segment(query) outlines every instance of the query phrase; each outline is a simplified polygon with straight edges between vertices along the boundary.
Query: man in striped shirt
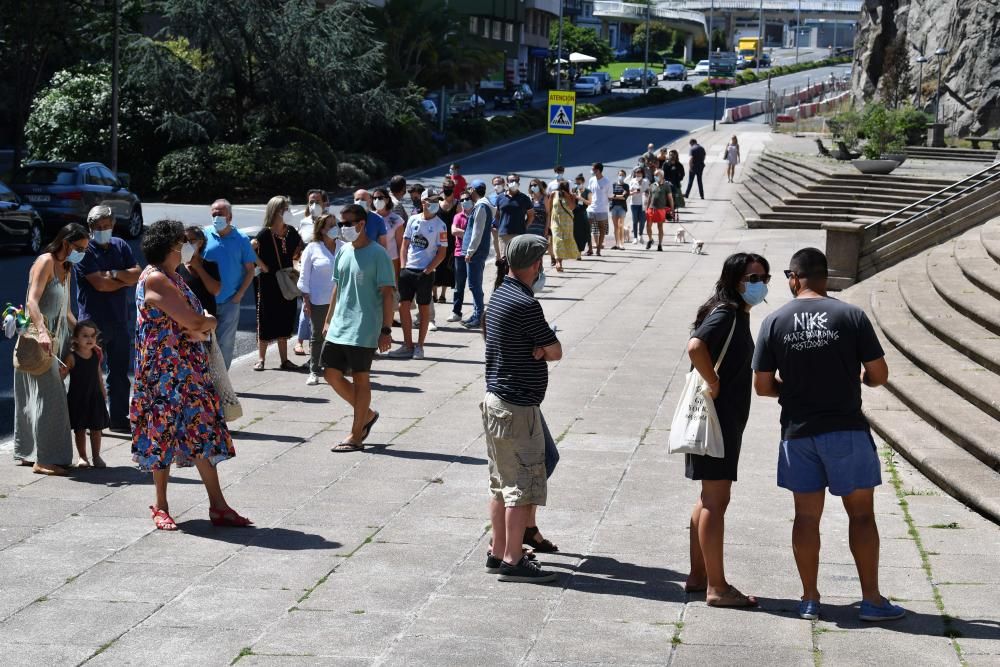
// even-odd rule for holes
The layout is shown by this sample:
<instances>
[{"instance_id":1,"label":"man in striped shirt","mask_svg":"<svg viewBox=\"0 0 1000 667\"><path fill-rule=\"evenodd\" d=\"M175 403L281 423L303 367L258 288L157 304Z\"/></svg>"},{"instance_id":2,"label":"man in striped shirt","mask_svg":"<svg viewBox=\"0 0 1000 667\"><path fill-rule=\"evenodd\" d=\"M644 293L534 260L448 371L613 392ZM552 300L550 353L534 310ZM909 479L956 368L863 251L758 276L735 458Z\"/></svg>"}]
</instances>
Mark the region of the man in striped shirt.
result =
<instances>
[{"instance_id":1,"label":"man in striped shirt","mask_svg":"<svg viewBox=\"0 0 1000 667\"><path fill-rule=\"evenodd\" d=\"M533 294L542 289L539 284L548 243L544 237L524 233L512 239L507 249L509 272L491 298L485 317L486 355L486 395L482 404L490 472L490 512L493 534L492 551L487 555L486 572L499 574L499 581L544 583L555 580L557 573L545 572L521 552L526 526L534 506L546 504L546 481L544 427L539 405L544 398L548 381L547 362L562 359L561 345Z\"/></svg>"}]
</instances>

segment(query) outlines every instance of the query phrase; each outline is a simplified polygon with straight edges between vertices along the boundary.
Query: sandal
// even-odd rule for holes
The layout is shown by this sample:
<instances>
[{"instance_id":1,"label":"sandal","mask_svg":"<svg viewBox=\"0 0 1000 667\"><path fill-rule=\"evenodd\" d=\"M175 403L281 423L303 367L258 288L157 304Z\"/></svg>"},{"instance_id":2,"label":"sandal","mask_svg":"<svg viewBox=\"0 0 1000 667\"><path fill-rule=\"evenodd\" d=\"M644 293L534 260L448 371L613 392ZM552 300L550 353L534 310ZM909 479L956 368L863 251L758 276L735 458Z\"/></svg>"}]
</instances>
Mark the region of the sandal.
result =
<instances>
[{"instance_id":1,"label":"sandal","mask_svg":"<svg viewBox=\"0 0 1000 667\"><path fill-rule=\"evenodd\" d=\"M303 368L287 359L282 361L278 368L284 371L301 371Z\"/></svg>"},{"instance_id":2,"label":"sandal","mask_svg":"<svg viewBox=\"0 0 1000 667\"><path fill-rule=\"evenodd\" d=\"M154 506L149 506L156 529L167 531L176 531L178 528L175 522L167 511L159 509Z\"/></svg>"},{"instance_id":3,"label":"sandal","mask_svg":"<svg viewBox=\"0 0 1000 667\"><path fill-rule=\"evenodd\" d=\"M331 448L331 452L337 452L335 453L362 451L364 447L363 443L356 443L344 441Z\"/></svg>"},{"instance_id":4,"label":"sandal","mask_svg":"<svg viewBox=\"0 0 1000 667\"><path fill-rule=\"evenodd\" d=\"M726 592L719 596L706 597L706 605L714 607L730 607L743 608L756 607L758 603L757 599L753 596L748 596L743 594L737 589L734 586L730 585Z\"/></svg>"},{"instance_id":5,"label":"sandal","mask_svg":"<svg viewBox=\"0 0 1000 667\"><path fill-rule=\"evenodd\" d=\"M262 360L260 360L254 364L253 369L255 371L263 371L265 368L264 364L266 363Z\"/></svg>"},{"instance_id":6,"label":"sandal","mask_svg":"<svg viewBox=\"0 0 1000 667\"><path fill-rule=\"evenodd\" d=\"M542 553L551 553L558 552L558 547L553 543L547 539L541 538L537 526L526 527L523 539L523 544L530 546L535 551Z\"/></svg>"},{"instance_id":7,"label":"sandal","mask_svg":"<svg viewBox=\"0 0 1000 667\"><path fill-rule=\"evenodd\" d=\"M223 510L210 509L209 514L212 525L219 527L225 526L234 527L249 527L253 525L253 521L239 515L231 508L228 507Z\"/></svg>"},{"instance_id":8,"label":"sandal","mask_svg":"<svg viewBox=\"0 0 1000 667\"><path fill-rule=\"evenodd\" d=\"M303 356L307 355L303 347L299 344L300 345L296 345L293 349L293 353L299 356Z\"/></svg>"},{"instance_id":9,"label":"sandal","mask_svg":"<svg viewBox=\"0 0 1000 667\"><path fill-rule=\"evenodd\" d=\"M84 457L80 457L75 466L78 469L88 469L92 467L88 459Z\"/></svg>"},{"instance_id":10,"label":"sandal","mask_svg":"<svg viewBox=\"0 0 1000 667\"><path fill-rule=\"evenodd\" d=\"M381 414L377 411L373 411L374 415L364 426L361 440L362 444L368 437L372 428L378 420Z\"/></svg>"}]
</instances>

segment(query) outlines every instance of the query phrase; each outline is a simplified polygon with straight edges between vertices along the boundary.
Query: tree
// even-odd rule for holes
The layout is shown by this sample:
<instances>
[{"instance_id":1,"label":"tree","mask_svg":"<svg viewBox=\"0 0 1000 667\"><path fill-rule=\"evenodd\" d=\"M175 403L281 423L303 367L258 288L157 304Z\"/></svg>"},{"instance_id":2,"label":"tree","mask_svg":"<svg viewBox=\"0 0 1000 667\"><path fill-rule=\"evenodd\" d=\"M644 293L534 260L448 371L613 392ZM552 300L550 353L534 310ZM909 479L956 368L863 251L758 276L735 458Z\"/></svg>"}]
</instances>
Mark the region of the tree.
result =
<instances>
[{"instance_id":1,"label":"tree","mask_svg":"<svg viewBox=\"0 0 1000 667\"><path fill-rule=\"evenodd\" d=\"M568 52L579 52L596 58L598 62L591 64L596 68L604 67L613 60L613 52L609 43L592 29L573 25L567 19L562 20L563 28L563 51ZM558 50L559 33L559 22L555 21L551 23L549 39L550 50Z\"/></svg>"},{"instance_id":2,"label":"tree","mask_svg":"<svg viewBox=\"0 0 1000 667\"><path fill-rule=\"evenodd\" d=\"M650 33L649 47L651 53L671 51L674 47L676 36L675 31L669 28L663 23L656 21L650 21ZM640 23L633 34L632 43L633 48L641 50L645 48L646 38L646 23Z\"/></svg>"},{"instance_id":3,"label":"tree","mask_svg":"<svg viewBox=\"0 0 1000 667\"><path fill-rule=\"evenodd\" d=\"M879 83L882 90L882 97L887 107L891 109L896 109L906 103L911 94L912 83L911 78L911 67L905 31L901 31L886 49L883 56L883 63L882 76Z\"/></svg>"}]
</instances>

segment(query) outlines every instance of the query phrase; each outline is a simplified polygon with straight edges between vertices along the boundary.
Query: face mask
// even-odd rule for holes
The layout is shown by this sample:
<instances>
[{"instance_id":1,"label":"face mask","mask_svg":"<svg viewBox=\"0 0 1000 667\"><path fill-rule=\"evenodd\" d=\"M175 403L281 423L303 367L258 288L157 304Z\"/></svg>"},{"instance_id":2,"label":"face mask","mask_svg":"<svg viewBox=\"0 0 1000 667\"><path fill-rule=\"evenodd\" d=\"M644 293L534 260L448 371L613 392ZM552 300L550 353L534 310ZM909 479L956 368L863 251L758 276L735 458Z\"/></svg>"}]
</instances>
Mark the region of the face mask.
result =
<instances>
[{"instance_id":1,"label":"face mask","mask_svg":"<svg viewBox=\"0 0 1000 667\"><path fill-rule=\"evenodd\" d=\"M357 205L362 207L366 212L369 211L369 203L365 200L361 199L357 199L353 202Z\"/></svg>"},{"instance_id":2,"label":"face mask","mask_svg":"<svg viewBox=\"0 0 1000 667\"><path fill-rule=\"evenodd\" d=\"M619 184L624 183L625 179L625 177L623 176L619 176L618 178L618 182Z\"/></svg>"},{"instance_id":3,"label":"face mask","mask_svg":"<svg viewBox=\"0 0 1000 667\"><path fill-rule=\"evenodd\" d=\"M425 204L424 210L430 214L433 215L437 213L439 209L439 204L435 202L429 202Z\"/></svg>"},{"instance_id":4,"label":"face mask","mask_svg":"<svg viewBox=\"0 0 1000 667\"><path fill-rule=\"evenodd\" d=\"M74 248L68 255L65 261L71 264L78 264L85 256L85 252Z\"/></svg>"},{"instance_id":5,"label":"face mask","mask_svg":"<svg viewBox=\"0 0 1000 667\"><path fill-rule=\"evenodd\" d=\"M450 196L453 194L454 190L453 188L443 188L442 191L445 196Z\"/></svg>"},{"instance_id":6,"label":"face mask","mask_svg":"<svg viewBox=\"0 0 1000 667\"><path fill-rule=\"evenodd\" d=\"M597 174L595 170L591 170L591 175L596 177Z\"/></svg>"},{"instance_id":7,"label":"face mask","mask_svg":"<svg viewBox=\"0 0 1000 667\"><path fill-rule=\"evenodd\" d=\"M330 239L336 241L340 236L338 227L332 227L326 231L326 236Z\"/></svg>"},{"instance_id":8,"label":"face mask","mask_svg":"<svg viewBox=\"0 0 1000 667\"><path fill-rule=\"evenodd\" d=\"M321 216L325 212L321 204L317 202L313 202L309 207L310 213L312 217L317 218Z\"/></svg>"},{"instance_id":9,"label":"face mask","mask_svg":"<svg viewBox=\"0 0 1000 667\"><path fill-rule=\"evenodd\" d=\"M531 287L533 293L536 294L540 293L544 289L546 278L544 271L541 271L535 281Z\"/></svg>"},{"instance_id":10,"label":"face mask","mask_svg":"<svg viewBox=\"0 0 1000 667\"><path fill-rule=\"evenodd\" d=\"M386 200L383 198L374 198L373 203L376 210L383 210L386 206Z\"/></svg>"},{"instance_id":11,"label":"face mask","mask_svg":"<svg viewBox=\"0 0 1000 667\"><path fill-rule=\"evenodd\" d=\"M450 175L454 175L457 174L457 170L453 168L448 170Z\"/></svg>"},{"instance_id":12,"label":"face mask","mask_svg":"<svg viewBox=\"0 0 1000 667\"><path fill-rule=\"evenodd\" d=\"M504 186L501 184L496 184L495 186L494 184L494 189L495 193L500 194L504 191Z\"/></svg>"},{"instance_id":13,"label":"face mask","mask_svg":"<svg viewBox=\"0 0 1000 667\"><path fill-rule=\"evenodd\" d=\"M356 227L350 226L341 227L339 231L341 239L348 243L352 243L357 240L360 234L359 230Z\"/></svg>"},{"instance_id":14,"label":"face mask","mask_svg":"<svg viewBox=\"0 0 1000 667\"><path fill-rule=\"evenodd\" d=\"M333 215L335 214L334 205L330 205L325 208L325 212L328 214Z\"/></svg>"},{"instance_id":15,"label":"face mask","mask_svg":"<svg viewBox=\"0 0 1000 667\"><path fill-rule=\"evenodd\" d=\"M538 193L540 189L538 185L534 185L530 186L530 192L534 194L534 193Z\"/></svg>"},{"instance_id":16,"label":"face mask","mask_svg":"<svg viewBox=\"0 0 1000 667\"><path fill-rule=\"evenodd\" d=\"M763 302L767 295L768 291L768 286L761 281L756 283L745 283L745 290L741 295L744 301L751 306L755 306Z\"/></svg>"},{"instance_id":17,"label":"face mask","mask_svg":"<svg viewBox=\"0 0 1000 667\"><path fill-rule=\"evenodd\" d=\"M219 232L223 231L228 225L228 220L223 216L215 216L212 220L213 226L216 231Z\"/></svg>"},{"instance_id":18,"label":"face mask","mask_svg":"<svg viewBox=\"0 0 1000 667\"><path fill-rule=\"evenodd\" d=\"M282 213L282 219L285 224L289 225L293 224L294 220L291 210L287 209Z\"/></svg>"},{"instance_id":19,"label":"face mask","mask_svg":"<svg viewBox=\"0 0 1000 667\"><path fill-rule=\"evenodd\" d=\"M467 211L472 209L474 205L474 203L470 200L463 200L461 203L463 210Z\"/></svg>"},{"instance_id":20,"label":"face mask","mask_svg":"<svg viewBox=\"0 0 1000 667\"><path fill-rule=\"evenodd\" d=\"M508 190L513 193L514 193L518 192L519 188L519 184L516 182L509 182L508 185Z\"/></svg>"},{"instance_id":21,"label":"face mask","mask_svg":"<svg viewBox=\"0 0 1000 667\"><path fill-rule=\"evenodd\" d=\"M111 240L113 234L112 230L103 230L99 231L94 231L91 233L91 237L94 242L100 245L107 245Z\"/></svg>"},{"instance_id":22,"label":"face mask","mask_svg":"<svg viewBox=\"0 0 1000 667\"><path fill-rule=\"evenodd\" d=\"M561 181L565 180L564 174L562 173L556 173L555 177L557 181Z\"/></svg>"},{"instance_id":23,"label":"face mask","mask_svg":"<svg viewBox=\"0 0 1000 667\"><path fill-rule=\"evenodd\" d=\"M186 242L182 247L181 252L181 257L182 263L186 264L190 262L195 254L195 248L190 242Z\"/></svg>"}]
</instances>

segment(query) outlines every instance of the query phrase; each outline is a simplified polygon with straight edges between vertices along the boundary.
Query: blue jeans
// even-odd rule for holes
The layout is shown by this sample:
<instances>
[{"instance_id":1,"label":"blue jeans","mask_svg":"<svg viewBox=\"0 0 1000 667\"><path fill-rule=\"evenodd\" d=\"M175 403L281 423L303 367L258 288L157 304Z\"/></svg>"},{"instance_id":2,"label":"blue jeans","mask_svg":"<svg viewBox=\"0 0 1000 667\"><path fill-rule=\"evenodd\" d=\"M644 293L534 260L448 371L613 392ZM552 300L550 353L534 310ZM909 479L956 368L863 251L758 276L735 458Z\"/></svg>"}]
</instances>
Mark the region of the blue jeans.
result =
<instances>
[{"instance_id":1,"label":"blue jeans","mask_svg":"<svg viewBox=\"0 0 1000 667\"><path fill-rule=\"evenodd\" d=\"M629 207L631 208L632 224L633 238L637 239L644 233L645 223L645 211L642 205L637 205L633 204Z\"/></svg>"},{"instance_id":2,"label":"blue jeans","mask_svg":"<svg viewBox=\"0 0 1000 667\"><path fill-rule=\"evenodd\" d=\"M487 252L481 257L478 251L466 266L467 274L467 283L472 296L473 304L473 312L469 319L476 321L480 321L484 312L484 303L483 280Z\"/></svg>"},{"instance_id":3,"label":"blue jeans","mask_svg":"<svg viewBox=\"0 0 1000 667\"><path fill-rule=\"evenodd\" d=\"M217 326L216 333L221 352L227 369L231 366L235 345L235 340L239 322L240 306L238 302L229 301L217 304Z\"/></svg>"},{"instance_id":4,"label":"blue jeans","mask_svg":"<svg viewBox=\"0 0 1000 667\"><path fill-rule=\"evenodd\" d=\"M127 426L129 422L129 405L131 384L128 375L131 363L131 357L135 339L129 335L127 323L97 323L101 330L102 346L108 371L107 382L110 422L114 426Z\"/></svg>"},{"instance_id":5,"label":"blue jeans","mask_svg":"<svg viewBox=\"0 0 1000 667\"><path fill-rule=\"evenodd\" d=\"M463 256L454 257L453 313L461 316L468 274L468 265Z\"/></svg>"},{"instance_id":6,"label":"blue jeans","mask_svg":"<svg viewBox=\"0 0 1000 667\"><path fill-rule=\"evenodd\" d=\"M300 344L306 340L310 340L312 333L312 327L310 319L302 309L302 300L298 299L298 305L300 310L297 337Z\"/></svg>"}]
</instances>

